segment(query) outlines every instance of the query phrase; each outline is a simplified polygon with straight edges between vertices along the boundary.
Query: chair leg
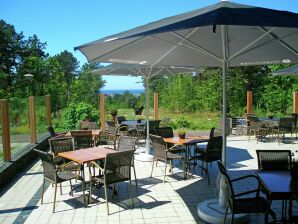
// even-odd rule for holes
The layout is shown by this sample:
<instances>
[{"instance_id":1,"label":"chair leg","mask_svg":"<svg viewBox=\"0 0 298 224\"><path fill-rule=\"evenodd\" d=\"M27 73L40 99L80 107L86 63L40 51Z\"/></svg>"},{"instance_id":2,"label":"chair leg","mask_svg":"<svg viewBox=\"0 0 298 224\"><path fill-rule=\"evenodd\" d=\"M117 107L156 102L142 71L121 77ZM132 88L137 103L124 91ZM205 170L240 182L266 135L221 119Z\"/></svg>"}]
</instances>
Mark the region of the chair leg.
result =
<instances>
[{"instance_id":1,"label":"chair leg","mask_svg":"<svg viewBox=\"0 0 298 224\"><path fill-rule=\"evenodd\" d=\"M62 183L60 183L60 195L62 195Z\"/></svg>"},{"instance_id":2,"label":"chair leg","mask_svg":"<svg viewBox=\"0 0 298 224\"><path fill-rule=\"evenodd\" d=\"M209 171L208 168L208 162L206 162L206 168L205 172L207 176L208 180L208 185L210 185Z\"/></svg>"},{"instance_id":3,"label":"chair leg","mask_svg":"<svg viewBox=\"0 0 298 224\"><path fill-rule=\"evenodd\" d=\"M225 224L226 222L227 215L228 211L228 204L226 207L224 218L224 222L223 223Z\"/></svg>"},{"instance_id":4,"label":"chair leg","mask_svg":"<svg viewBox=\"0 0 298 224\"><path fill-rule=\"evenodd\" d=\"M133 168L134 174L136 186L136 192L138 190L138 186L136 174L135 167L134 165Z\"/></svg>"},{"instance_id":5,"label":"chair leg","mask_svg":"<svg viewBox=\"0 0 298 224\"><path fill-rule=\"evenodd\" d=\"M69 179L70 185L71 193L70 191L71 195L72 196L73 196L73 192L71 179L70 181Z\"/></svg>"},{"instance_id":6,"label":"chair leg","mask_svg":"<svg viewBox=\"0 0 298 224\"><path fill-rule=\"evenodd\" d=\"M151 173L150 177L152 177L154 165L155 159L153 158L152 166Z\"/></svg>"},{"instance_id":7,"label":"chair leg","mask_svg":"<svg viewBox=\"0 0 298 224\"><path fill-rule=\"evenodd\" d=\"M90 178L90 182L89 185L90 183L89 190L89 198L88 196L89 203L91 203L92 191L92 178Z\"/></svg>"},{"instance_id":8,"label":"chair leg","mask_svg":"<svg viewBox=\"0 0 298 224\"><path fill-rule=\"evenodd\" d=\"M165 164L164 175L163 184L165 182L166 172L167 164L167 160L165 160Z\"/></svg>"},{"instance_id":9,"label":"chair leg","mask_svg":"<svg viewBox=\"0 0 298 224\"><path fill-rule=\"evenodd\" d=\"M170 170L169 170L172 175L173 173L173 163L172 165L173 161L171 159L170 162Z\"/></svg>"},{"instance_id":10,"label":"chair leg","mask_svg":"<svg viewBox=\"0 0 298 224\"><path fill-rule=\"evenodd\" d=\"M56 197L57 191L57 184L55 184L54 198L53 207L53 214L55 211Z\"/></svg>"},{"instance_id":11,"label":"chair leg","mask_svg":"<svg viewBox=\"0 0 298 224\"><path fill-rule=\"evenodd\" d=\"M234 224L234 212L232 212L231 219L231 224Z\"/></svg>"},{"instance_id":12,"label":"chair leg","mask_svg":"<svg viewBox=\"0 0 298 224\"><path fill-rule=\"evenodd\" d=\"M43 182L41 196L41 204L43 204L43 200L44 190L45 183L45 179L43 179Z\"/></svg>"},{"instance_id":13,"label":"chair leg","mask_svg":"<svg viewBox=\"0 0 298 224\"><path fill-rule=\"evenodd\" d=\"M130 191L132 203L132 208L134 208L134 202L133 197L132 186L132 182L130 178Z\"/></svg>"},{"instance_id":14,"label":"chair leg","mask_svg":"<svg viewBox=\"0 0 298 224\"><path fill-rule=\"evenodd\" d=\"M107 209L107 213L109 216L109 212L108 199L108 193L107 188L109 188L105 185L107 184L104 185L105 196Z\"/></svg>"}]
</instances>

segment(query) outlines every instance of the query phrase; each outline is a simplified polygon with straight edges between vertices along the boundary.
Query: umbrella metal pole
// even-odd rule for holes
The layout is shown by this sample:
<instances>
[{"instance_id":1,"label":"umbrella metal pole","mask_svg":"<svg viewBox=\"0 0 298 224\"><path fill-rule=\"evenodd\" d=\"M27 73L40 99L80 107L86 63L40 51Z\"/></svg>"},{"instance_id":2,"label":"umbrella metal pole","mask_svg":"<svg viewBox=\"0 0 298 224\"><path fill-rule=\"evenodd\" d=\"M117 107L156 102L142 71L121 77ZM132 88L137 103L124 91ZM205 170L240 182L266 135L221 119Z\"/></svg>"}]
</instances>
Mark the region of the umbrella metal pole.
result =
<instances>
[{"instance_id":1,"label":"umbrella metal pole","mask_svg":"<svg viewBox=\"0 0 298 224\"><path fill-rule=\"evenodd\" d=\"M146 136L146 153L149 154L150 152L150 147L149 130L149 77L146 77L145 75L145 83L146 99L146 127L147 131Z\"/></svg>"}]
</instances>

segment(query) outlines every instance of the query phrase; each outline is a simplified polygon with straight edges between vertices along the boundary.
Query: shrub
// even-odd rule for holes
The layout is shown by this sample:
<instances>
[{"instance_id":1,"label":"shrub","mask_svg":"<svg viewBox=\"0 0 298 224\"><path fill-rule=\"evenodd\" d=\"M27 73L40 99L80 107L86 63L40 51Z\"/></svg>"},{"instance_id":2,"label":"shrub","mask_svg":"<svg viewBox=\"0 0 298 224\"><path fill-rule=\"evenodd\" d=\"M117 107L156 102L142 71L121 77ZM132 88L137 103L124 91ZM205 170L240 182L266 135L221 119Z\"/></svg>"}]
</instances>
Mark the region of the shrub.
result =
<instances>
[{"instance_id":1,"label":"shrub","mask_svg":"<svg viewBox=\"0 0 298 224\"><path fill-rule=\"evenodd\" d=\"M90 121L96 121L99 119L98 112L97 108L96 108L92 105L87 103L83 103L75 104L71 103L63 112L63 119L64 121L63 125L66 130L74 129L75 128L79 126L79 123L85 119L87 119Z\"/></svg>"}]
</instances>

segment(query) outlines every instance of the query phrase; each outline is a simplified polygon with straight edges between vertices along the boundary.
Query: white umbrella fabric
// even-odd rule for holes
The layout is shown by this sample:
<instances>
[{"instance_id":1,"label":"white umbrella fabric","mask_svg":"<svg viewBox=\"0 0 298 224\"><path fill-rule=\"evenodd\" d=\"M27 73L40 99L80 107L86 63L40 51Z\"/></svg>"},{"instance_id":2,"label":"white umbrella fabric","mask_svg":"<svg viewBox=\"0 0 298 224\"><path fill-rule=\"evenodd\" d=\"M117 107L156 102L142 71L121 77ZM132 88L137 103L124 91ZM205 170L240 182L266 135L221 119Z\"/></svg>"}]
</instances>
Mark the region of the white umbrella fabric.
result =
<instances>
[{"instance_id":1,"label":"white umbrella fabric","mask_svg":"<svg viewBox=\"0 0 298 224\"><path fill-rule=\"evenodd\" d=\"M149 135L149 80L154 77L158 75L170 75L192 73L200 71L192 67L186 67L164 66L150 66L146 65L124 64L111 64L92 71L92 73L101 75L124 76L142 76L145 82L146 104L146 123L147 127L146 144L146 154L141 156L139 160L150 160L151 158L149 155L150 148Z\"/></svg>"},{"instance_id":2,"label":"white umbrella fabric","mask_svg":"<svg viewBox=\"0 0 298 224\"><path fill-rule=\"evenodd\" d=\"M199 66L222 67L223 77L223 106L222 121L223 139L222 162L226 166L226 134L227 104L226 94L227 89L226 82L228 67L270 64L289 63L298 63L298 14L290 12L269 9L244 5L225 1L222 1L216 4L200 9L170 17L117 34L88 43L75 48L81 51L87 58L89 62L99 61L99 62L145 64L150 66L161 65L188 66ZM224 200L220 200L220 206L224 208L226 201ZM221 190L220 195L226 193Z\"/></svg>"}]
</instances>

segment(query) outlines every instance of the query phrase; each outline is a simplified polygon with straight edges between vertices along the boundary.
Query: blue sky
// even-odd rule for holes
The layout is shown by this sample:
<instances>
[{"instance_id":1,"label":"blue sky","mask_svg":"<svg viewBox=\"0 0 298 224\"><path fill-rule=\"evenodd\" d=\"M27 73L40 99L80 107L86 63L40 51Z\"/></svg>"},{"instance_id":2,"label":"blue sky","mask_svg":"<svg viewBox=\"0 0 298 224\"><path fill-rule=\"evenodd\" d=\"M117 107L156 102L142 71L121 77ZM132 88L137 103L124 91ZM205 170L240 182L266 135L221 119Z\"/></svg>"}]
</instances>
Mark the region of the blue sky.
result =
<instances>
[{"instance_id":1,"label":"blue sky","mask_svg":"<svg viewBox=\"0 0 298 224\"><path fill-rule=\"evenodd\" d=\"M26 37L36 34L41 41L47 43L47 47L46 51L51 55L57 54L65 50L72 52L76 58L80 61L81 65L86 62L86 58L78 51L73 50L74 47L110 35L166 17L189 11L212 4L217 3L218 0L138 0L79 0L0 0L0 18L13 25L17 32L23 32ZM251 5L265 7L274 9L290 11L298 13L298 0L235 0L234 2ZM108 82L104 89L139 89L144 87L141 83L137 83L141 78L127 77L103 77Z\"/></svg>"}]
</instances>

